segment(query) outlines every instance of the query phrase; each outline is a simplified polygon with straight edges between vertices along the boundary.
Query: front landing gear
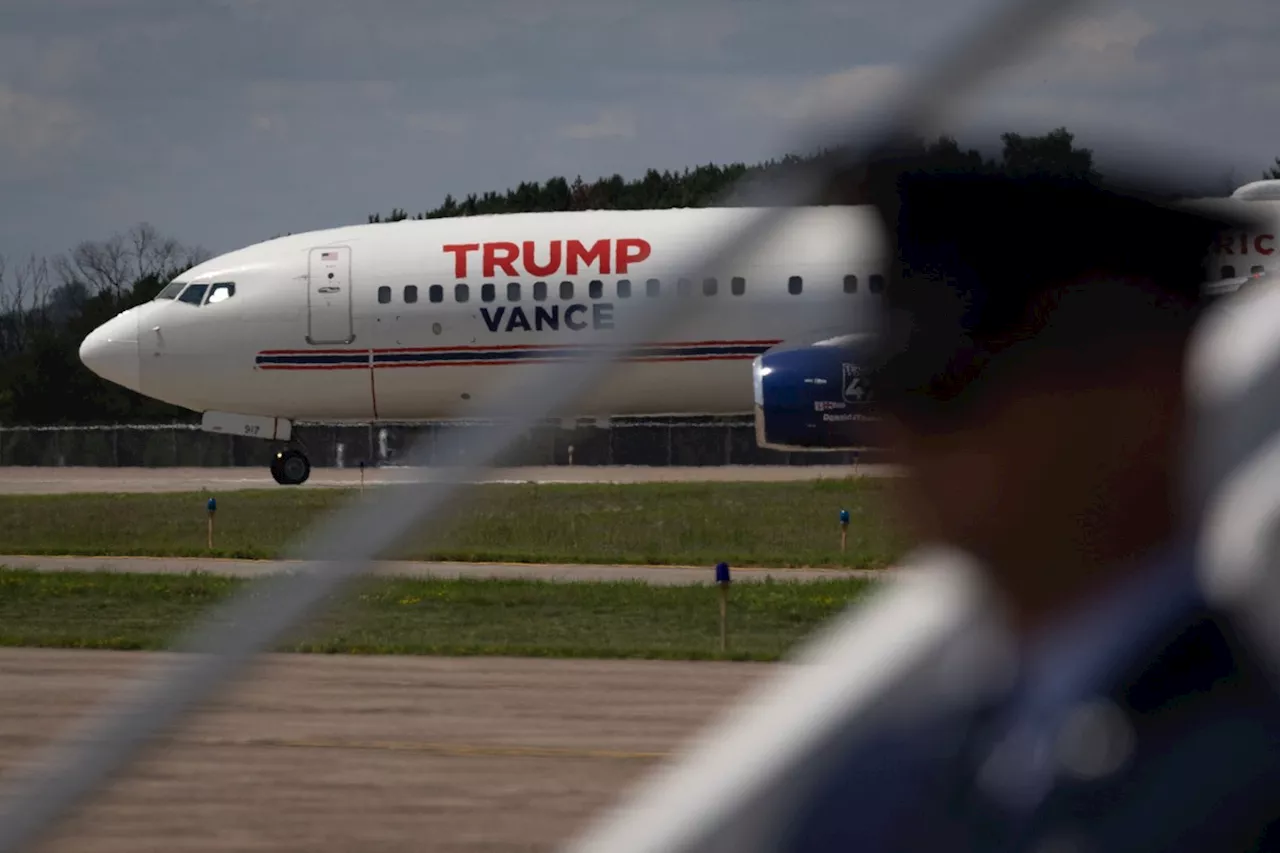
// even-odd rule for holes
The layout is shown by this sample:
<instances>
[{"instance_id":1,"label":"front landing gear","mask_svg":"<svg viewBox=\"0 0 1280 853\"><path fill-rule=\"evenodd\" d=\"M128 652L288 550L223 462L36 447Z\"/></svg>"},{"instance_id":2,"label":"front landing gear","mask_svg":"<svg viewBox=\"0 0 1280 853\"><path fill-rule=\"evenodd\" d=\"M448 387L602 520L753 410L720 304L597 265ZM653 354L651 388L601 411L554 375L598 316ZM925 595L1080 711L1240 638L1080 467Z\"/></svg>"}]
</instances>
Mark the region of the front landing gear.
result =
<instances>
[{"instance_id":1,"label":"front landing gear","mask_svg":"<svg viewBox=\"0 0 1280 853\"><path fill-rule=\"evenodd\" d=\"M282 485L299 485L305 482L309 477L311 466L307 457L302 450L295 448L287 448L277 452L270 466L271 473L276 482Z\"/></svg>"},{"instance_id":2,"label":"front landing gear","mask_svg":"<svg viewBox=\"0 0 1280 853\"><path fill-rule=\"evenodd\" d=\"M293 436L293 422L286 418L261 416L209 411L202 414L201 429L208 432L251 438L256 438L285 443L285 447L276 452L270 466L270 470L274 480L280 485L300 485L308 480L311 470L311 465L304 450L299 447L300 442Z\"/></svg>"}]
</instances>

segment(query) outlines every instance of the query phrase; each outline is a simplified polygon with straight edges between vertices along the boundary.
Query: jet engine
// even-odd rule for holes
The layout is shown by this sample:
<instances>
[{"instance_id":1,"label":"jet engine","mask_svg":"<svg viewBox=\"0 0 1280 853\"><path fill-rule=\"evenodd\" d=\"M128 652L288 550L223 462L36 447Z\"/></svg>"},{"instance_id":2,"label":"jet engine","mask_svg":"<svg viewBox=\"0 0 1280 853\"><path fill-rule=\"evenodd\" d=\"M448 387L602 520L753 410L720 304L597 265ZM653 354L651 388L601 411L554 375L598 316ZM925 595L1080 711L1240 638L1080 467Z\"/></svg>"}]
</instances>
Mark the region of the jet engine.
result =
<instances>
[{"instance_id":1,"label":"jet engine","mask_svg":"<svg viewBox=\"0 0 1280 853\"><path fill-rule=\"evenodd\" d=\"M1265 179L1252 182L1237 188L1230 196L1234 199L1249 201L1275 201L1280 200L1280 180L1272 179Z\"/></svg>"},{"instance_id":2,"label":"jet engine","mask_svg":"<svg viewBox=\"0 0 1280 853\"><path fill-rule=\"evenodd\" d=\"M870 428L874 424L867 378L868 340L860 336L843 336L805 345L775 348L756 357L753 364L755 430L757 443L761 447L781 450L820 451L861 449L868 446Z\"/></svg>"}]
</instances>

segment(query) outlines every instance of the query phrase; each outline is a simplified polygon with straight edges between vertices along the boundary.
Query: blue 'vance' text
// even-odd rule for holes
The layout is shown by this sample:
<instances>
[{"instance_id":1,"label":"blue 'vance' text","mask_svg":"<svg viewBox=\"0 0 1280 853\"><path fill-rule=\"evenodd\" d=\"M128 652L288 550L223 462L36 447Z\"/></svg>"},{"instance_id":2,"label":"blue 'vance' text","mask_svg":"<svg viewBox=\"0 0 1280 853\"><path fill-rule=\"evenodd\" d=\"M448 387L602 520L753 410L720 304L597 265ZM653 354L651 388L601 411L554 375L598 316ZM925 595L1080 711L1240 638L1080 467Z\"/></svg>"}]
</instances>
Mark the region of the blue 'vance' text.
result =
<instances>
[{"instance_id":1,"label":"blue 'vance' text","mask_svg":"<svg viewBox=\"0 0 1280 853\"><path fill-rule=\"evenodd\" d=\"M591 305L573 304L565 307L562 315L559 305L533 307L533 324L521 306L512 306L507 314L507 305L492 309L481 307L480 312L490 332L498 332L559 330L562 321L567 329L578 331L591 327L598 330L614 328L613 305L609 303L596 303Z\"/></svg>"}]
</instances>

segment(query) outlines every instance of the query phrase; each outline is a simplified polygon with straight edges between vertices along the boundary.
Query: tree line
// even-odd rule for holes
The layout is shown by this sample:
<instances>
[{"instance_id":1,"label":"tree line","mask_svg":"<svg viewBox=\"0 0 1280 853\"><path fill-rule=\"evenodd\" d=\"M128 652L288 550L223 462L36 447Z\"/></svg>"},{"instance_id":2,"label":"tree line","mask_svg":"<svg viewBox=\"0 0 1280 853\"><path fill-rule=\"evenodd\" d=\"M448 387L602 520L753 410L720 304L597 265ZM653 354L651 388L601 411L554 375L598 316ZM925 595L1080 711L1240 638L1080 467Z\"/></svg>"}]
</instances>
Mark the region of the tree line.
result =
<instances>
[{"instance_id":1,"label":"tree line","mask_svg":"<svg viewBox=\"0 0 1280 853\"><path fill-rule=\"evenodd\" d=\"M543 212L608 209L623 210L694 207L733 202L725 197L730 189L741 181L766 175L785 179L787 171L803 169L833 152L821 151L808 156L794 155L755 164L703 165L680 172L648 170L643 177L629 181L619 174L586 183L580 175L571 182L560 176L543 182L525 182L503 193L470 194L461 201L447 194L440 206L411 215L403 208L368 215L369 223L522 212ZM1074 135L1062 127L1041 136L1004 133L999 157L985 156L976 149L962 148L956 139L948 136L918 143L921 159L927 168L971 172L996 172L1020 176L1043 174L1091 180L1099 178L1091 149L1075 146Z\"/></svg>"},{"instance_id":2,"label":"tree line","mask_svg":"<svg viewBox=\"0 0 1280 853\"><path fill-rule=\"evenodd\" d=\"M99 379L82 366L78 357L79 344L90 331L122 310L152 299L169 280L210 256L202 247L185 245L146 222L104 240L83 242L64 254L8 262L0 255L0 426L191 422L193 413L151 400ZM618 174L591 181L561 177L523 183L505 192L472 193L460 201L448 194L438 206L412 215L402 208L368 215L369 223L520 212L608 209L662 209L723 204L730 188L745 178L786 175L788 170L803 169L830 152L791 156L755 164L704 165L678 172L649 169L642 177L629 180ZM924 167L944 171L990 171L1022 176L1044 174L1090 181L1100 178L1092 150L1076 145L1073 133L1061 128L1042 135L1003 134L999 155L986 156L946 136L918 144ZM1263 176L1280 178L1280 158Z\"/></svg>"}]
</instances>

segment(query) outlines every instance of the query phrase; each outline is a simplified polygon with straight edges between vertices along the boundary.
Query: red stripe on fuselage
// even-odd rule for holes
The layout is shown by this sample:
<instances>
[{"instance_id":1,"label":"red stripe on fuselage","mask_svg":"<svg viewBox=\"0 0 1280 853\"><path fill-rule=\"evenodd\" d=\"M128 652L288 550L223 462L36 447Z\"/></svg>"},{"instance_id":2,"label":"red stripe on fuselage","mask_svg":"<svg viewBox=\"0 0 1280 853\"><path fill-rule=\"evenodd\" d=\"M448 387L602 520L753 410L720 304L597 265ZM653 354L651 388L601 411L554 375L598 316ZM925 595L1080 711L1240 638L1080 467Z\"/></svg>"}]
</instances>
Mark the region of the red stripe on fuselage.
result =
<instances>
[{"instance_id":1,"label":"red stripe on fuselage","mask_svg":"<svg viewBox=\"0 0 1280 853\"><path fill-rule=\"evenodd\" d=\"M567 359L527 359L455 361L415 363L411 362L391 363L376 363L371 366L373 371L381 369L415 367L487 366L500 365L560 363ZM756 354L731 354L727 355L664 356L645 356L630 358L619 358L618 362L635 363L692 361L739 360L754 359ZM305 365L269 364L257 366L263 370L363 370L371 368L366 364L327 364Z\"/></svg>"},{"instance_id":2,"label":"red stripe on fuselage","mask_svg":"<svg viewBox=\"0 0 1280 853\"><path fill-rule=\"evenodd\" d=\"M587 350L594 348L606 348L619 345L603 344L563 344L533 344L478 346L474 345L439 347L417 347L341 349L281 349L260 351L257 355L266 356L303 355L351 355L369 352L376 354L385 353L419 352L518 351L576 348ZM634 348L647 347L740 346L759 346L780 344L781 340L708 340L704 341L670 341L633 344Z\"/></svg>"}]
</instances>

